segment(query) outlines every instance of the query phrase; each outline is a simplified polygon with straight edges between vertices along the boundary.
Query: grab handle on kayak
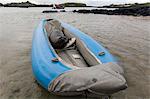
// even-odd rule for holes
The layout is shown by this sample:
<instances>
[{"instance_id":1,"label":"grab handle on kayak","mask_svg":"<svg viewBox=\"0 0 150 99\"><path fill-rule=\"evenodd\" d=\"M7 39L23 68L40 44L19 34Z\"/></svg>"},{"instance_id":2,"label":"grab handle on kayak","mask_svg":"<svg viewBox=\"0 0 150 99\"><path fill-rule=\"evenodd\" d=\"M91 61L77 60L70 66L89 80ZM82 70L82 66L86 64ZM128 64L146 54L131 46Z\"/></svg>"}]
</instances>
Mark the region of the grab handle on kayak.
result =
<instances>
[{"instance_id":1,"label":"grab handle on kayak","mask_svg":"<svg viewBox=\"0 0 150 99\"><path fill-rule=\"evenodd\" d=\"M102 51L101 53L100 51L98 55L101 56L105 55L105 52Z\"/></svg>"},{"instance_id":2,"label":"grab handle on kayak","mask_svg":"<svg viewBox=\"0 0 150 99\"><path fill-rule=\"evenodd\" d=\"M54 58L50 61L54 62L58 62L59 61L58 58Z\"/></svg>"}]
</instances>

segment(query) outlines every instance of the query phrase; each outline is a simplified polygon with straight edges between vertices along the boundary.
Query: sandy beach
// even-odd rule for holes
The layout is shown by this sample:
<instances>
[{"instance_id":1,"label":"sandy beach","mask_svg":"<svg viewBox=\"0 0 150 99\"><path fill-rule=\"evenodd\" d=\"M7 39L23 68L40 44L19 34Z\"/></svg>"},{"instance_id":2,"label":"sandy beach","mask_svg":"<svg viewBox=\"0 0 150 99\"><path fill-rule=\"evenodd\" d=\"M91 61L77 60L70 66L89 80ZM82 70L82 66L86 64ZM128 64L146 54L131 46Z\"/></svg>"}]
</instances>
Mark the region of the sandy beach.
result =
<instances>
[{"instance_id":1,"label":"sandy beach","mask_svg":"<svg viewBox=\"0 0 150 99\"><path fill-rule=\"evenodd\" d=\"M31 56L32 36L35 29L41 19L46 18L57 18L72 25L77 28L89 35L104 46L118 59L119 63L124 69L125 75L126 80L127 78L128 87L127 89L116 94L112 95L112 99L150 99L150 27L150 17L144 17L122 16L112 15L90 14L81 14L69 12L53 13L49 13L45 14L41 13L43 10L47 10L49 8L5 8L1 7L0 10L0 71L0 98L3 99L34 99L32 98L39 99L85 99L85 97L61 97L55 96L51 94L37 84L32 73L31 62Z\"/></svg>"}]
</instances>

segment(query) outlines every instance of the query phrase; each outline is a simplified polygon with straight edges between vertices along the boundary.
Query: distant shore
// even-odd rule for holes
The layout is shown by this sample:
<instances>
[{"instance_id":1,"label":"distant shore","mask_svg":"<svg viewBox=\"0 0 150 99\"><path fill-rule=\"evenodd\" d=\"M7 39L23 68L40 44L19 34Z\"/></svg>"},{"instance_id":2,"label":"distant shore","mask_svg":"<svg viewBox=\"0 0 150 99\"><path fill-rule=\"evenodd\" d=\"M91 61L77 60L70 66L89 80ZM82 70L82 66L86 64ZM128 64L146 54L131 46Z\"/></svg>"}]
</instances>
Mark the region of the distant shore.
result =
<instances>
[{"instance_id":1,"label":"distant shore","mask_svg":"<svg viewBox=\"0 0 150 99\"><path fill-rule=\"evenodd\" d=\"M117 8L114 10L98 9L86 10L88 9L75 10L72 12L83 13L87 13L100 14L115 15L125 15L140 16L150 16L150 3L145 3L141 4L135 3L136 4L132 4L128 5L130 4L126 5L128 4L122 5L117 5L103 6L103 7L107 8ZM98 8L102 8L102 7L98 7Z\"/></svg>"},{"instance_id":2,"label":"distant shore","mask_svg":"<svg viewBox=\"0 0 150 99\"><path fill-rule=\"evenodd\" d=\"M115 15L125 15L140 16L150 16L150 2L146 3L138 4L139 3L129 4L119 4L117 5L113 4L106 6L87 6L87 5L83 3L79 3L67 2L69 3L65 3L59 4L65 7L93 7L95 8L90 10L86 9L81 9L72 11L72 12L77 13L87 13L100 14ZM47 4L35 4L28 1L27 2L15 3L10 3L4 4L0 3L0 7L17 7L21 8L36 7L53 7L53 4L45 5ZM57 12L59 11L54 11L48 10L50 11L43 11L43 13L48 13ZM98 8L116 8L115 10L101 9ZM65 12L67 11L62 11Z\"/></svg>"},{"instance_id":3,"label":"distant shore","mask_svg":"<svg viewBox=\"0 0 150 99\"><path fill-rule=\"evenodd\" d=\"M24 8L33 7L53 7L53 4L35 4L28 1L27 2L15 3L10 3L4 4L0 3L0 6L3 7L26 7ZM83 3L79 3L67 2L69 3L65 3L59 4L65 7L89 7L91 6L87 6L87 5Z\"/></svg>"}]
</instances>

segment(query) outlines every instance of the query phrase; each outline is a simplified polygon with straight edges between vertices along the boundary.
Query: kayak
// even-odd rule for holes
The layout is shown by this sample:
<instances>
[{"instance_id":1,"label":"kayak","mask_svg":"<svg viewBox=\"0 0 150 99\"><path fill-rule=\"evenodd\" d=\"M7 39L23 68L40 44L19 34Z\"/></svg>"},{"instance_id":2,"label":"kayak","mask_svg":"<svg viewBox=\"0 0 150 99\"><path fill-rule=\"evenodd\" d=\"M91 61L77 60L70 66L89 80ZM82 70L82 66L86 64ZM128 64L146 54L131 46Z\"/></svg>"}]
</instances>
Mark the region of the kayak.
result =
<instances>
[{"instance_id":1,"label":"kayak","mask_svg":"<svg viewBox=\"0 0 150 99\"><path fill-rule=\"evenodd\" d=\"M123 69L117 64L116 60L113 55L109 53L110 52L99 43L89 36L72 26L66 23L59 20L57 20L60 24L63 32L66 37L71 38L75 38L75 41L71 47L60 49L55 49L52 45L49 39L48 34L52 31L48 31L47 27L48 28L52 26L48 23L53 23L54 25L56 24L52 22L56 19L42 19L35 31L33 35L32 44L32 70L35 77L38 83L47 90L52 93L57 95L66 96L84 95L86 94L95 96L104 95L110 95L114 93L118 92L127 88L127 84L125 79L123 75Z\"/></svg>"}]
</instances>

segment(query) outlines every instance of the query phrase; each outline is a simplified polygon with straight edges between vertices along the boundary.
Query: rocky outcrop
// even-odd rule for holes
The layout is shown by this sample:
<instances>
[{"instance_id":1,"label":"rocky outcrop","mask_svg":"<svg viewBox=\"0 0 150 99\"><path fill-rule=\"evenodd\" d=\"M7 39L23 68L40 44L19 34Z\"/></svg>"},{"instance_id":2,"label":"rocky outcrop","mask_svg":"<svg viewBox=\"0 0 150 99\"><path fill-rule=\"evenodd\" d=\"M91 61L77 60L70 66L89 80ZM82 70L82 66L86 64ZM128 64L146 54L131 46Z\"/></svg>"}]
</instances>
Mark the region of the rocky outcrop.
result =
<instances>
[{"instance_id":1,"label":"rocky outcrop","mask_svg":"<svg viewBox=\"0 0 150 99\"><path fill-rule=\"evenodd\" d=\"M100 14L115 15L126 15L141 16L150 16L150 7L148 6L144 6L146 7L138 7L124 8L120 8L113 10L109 10L99 9L85 10L87 9L77 10L72 11L74 12L83 13L87 13Z\"/></svg>"},{"instance_id":2,"label":"rocky outcrop","mask_svg":"<svg viewBox=\"0 0 150 99\"><path fill-rule=\"evenodd\" d=\"M4 4L4 7L53 7L53 5L52 4L48 5L44 4L45 5L39 4L35 4L28 1L27 2L15 3L10 3ZM69 3L63 3L58 5L61 5L65 7L86 7L86 4L82 3L71 3L67 2Z\"/></svg>"},{"instance_id":3,"label":"rocky outcrop","mask_svg":"<svg viewBox=\"0 0 150 99\"><path fill-rule=\"evenodd\" d=\"M52 13L63 12L67 12L64 10L45 10L41 12L44 13Z\"/></svg>"},{"instance_id":4,"label":"rocky outcrop","mask_svg":"<svg viewBox=\"0 0 150 99\"><path fill-rule=\"evenodd\" d=\"M3 6L2 2L1 4L0 2L0 7Z\"/></svg>"},{"instance_id":5,"label":"rocky outcrop","mask_svg":"<svg viewBox=\"0 0 150 99\"><path fill-rule=\"evenodd\" d=\"M59 11L56 10L46 10L42 11L42 13L55 13Z\"/></svg>"},{"instance_id":6,"label":"rocky outcrop","mask_svg":"<svg viewBox=\"0 0 150 99\"><path fill-rule=\"evenodd\" d=\"M52 5L40 5L42 4L39 5L32 3L28 1L27 2L15 3L10 3L4 4L4 7L27 7L25 8L30 7L52 7Z\"/></svg>"},{"instance_id":7,"label":"rocky outcrop","mask_svg":"<svg viewBox=\"0 0 150 99\"><path fill-rule=\"evenodd\" d=\"M27 2L15 3L10 3L4 4L4 7L34 7L36 5L32 3L31 4L28 0Z\"/></svg>"}]
</instances>

